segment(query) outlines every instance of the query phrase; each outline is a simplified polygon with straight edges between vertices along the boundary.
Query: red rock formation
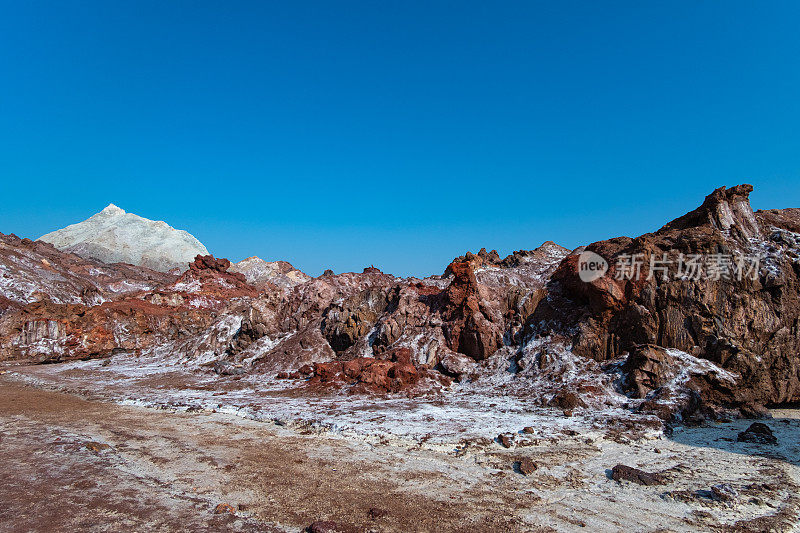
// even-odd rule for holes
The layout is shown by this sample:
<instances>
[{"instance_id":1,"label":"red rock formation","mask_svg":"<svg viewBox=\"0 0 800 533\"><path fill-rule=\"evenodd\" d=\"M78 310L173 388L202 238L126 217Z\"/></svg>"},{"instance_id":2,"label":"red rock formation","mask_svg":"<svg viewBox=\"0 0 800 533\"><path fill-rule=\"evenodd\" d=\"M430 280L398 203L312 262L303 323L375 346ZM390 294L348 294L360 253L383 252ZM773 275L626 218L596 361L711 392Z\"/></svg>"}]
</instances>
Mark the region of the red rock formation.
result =
<instances>
[{"instance_id":1,"label":"red rock formation","mask_svg":"<svg viewBox=\"0 0 800 533\"><path fill-rule=\"evenodd\" d=\"M485 248L481 248L481 250L476 254L469 252L462 256L457 257L453 261L445 270L444 276L449 276L455 274L455 273L452 267L454 264L469 263L473 269L479 268L486 265L497 265L501 263L501 260L497 251L493 249L491 252L487 252Z\"/></svg>"},{"instance_id":2,"label":"red rock formation","mask_svg":"<svg viewBox=\"0 0 800 533\"><path fill-rule=\"evenodd\" d=\"M10 261L6 264L16 265L16 271L7 271L11 281L10 286L28 287L32 278L41 287L26 300L13 301L5 296L0 327L0 359L28 358L41 362L53 362L109 356L114 350L140 350L200 334L213 324L217 312L230 308L239 301L257 296L258 292L244 283L240 276L227 273L228 261L200 257L178 281L172 276L129 265L106 265L55 250L52 245L7 237L0 239L0 254L25 254L26 262ZM37 268L59 274L50 281L49 275L38 273ZM137 292L121 292L131 287L139 288ZM11 291L10 295L24 294Z\"/></svg>"},{"instance_id":3,"label":"red rock formation","mask_svg":"<svg viewBox=\"0 0 800 533\"><path fill-rule=\"evenodd\" d=\"M391 360L386 360L360 357L346 361L340 361L314 364L309 384L338 385L349 385L356 391L389 392L395 393L412 388L423 378L435 378L439 383L449 384L449 380L440 375L436 376L424 369L418 370L411 362L411 352L406 348L400 348L390 354ZM302 369L298 373L303 374Z\"/></svg>"},{"instance_id":4,"label":"red rock formation","mask_svg":"<svg viewBox=\"0 0 800 533\"><path fill-rule=\"evenodd\" d=\"M493 354L502 344L502 330L498 325L491 322L484 310L483 300L473 268L469 262L458 263L454 262L447 269L454 273L454 278L444 295L445 302L442 314L447 323L444 328L445 335L449 346L452 350L469 356L477 360L482 360Z\"/></svg>"},{"instance_id":5,"label":"red rock formation","mask_svg":"<svg viewBox=\"0 0 800 533\"><path fill-rule=\"evenodd\" d=\"M201 256L197 255L192 263L189 264L189 269L184 274L181 279L185 281L193 279L204 279L214 277L223 277L231 280L235 280L241 284L246 284L246 280L243 274L235 272L227 272L232 263L227 259L221 258L217 259L210 255Z\"/></svg>"}]
</instances>

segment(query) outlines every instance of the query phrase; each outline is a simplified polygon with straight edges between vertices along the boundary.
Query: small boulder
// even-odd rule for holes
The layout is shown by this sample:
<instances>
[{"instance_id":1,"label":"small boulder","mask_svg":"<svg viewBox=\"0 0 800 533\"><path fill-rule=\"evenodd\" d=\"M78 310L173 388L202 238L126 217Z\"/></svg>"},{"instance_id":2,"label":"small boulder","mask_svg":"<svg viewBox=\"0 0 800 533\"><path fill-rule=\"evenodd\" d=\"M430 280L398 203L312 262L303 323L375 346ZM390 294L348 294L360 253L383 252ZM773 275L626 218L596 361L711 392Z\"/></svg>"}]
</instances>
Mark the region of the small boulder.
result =
<instances>
[{"instance_id":1,"label":"small boulder","mask_svg":"<svg viewBox=\"0 0 800 533\"><path fill-rule=\"evenodd\" d=\"M89 441L84 444L86 448L94 453L99 453L105 450L110 448L110 445L103 443L93 441Z\"/></svg>"},{"instance_id":2,"label":"small boulder","mask_svg":"<svg viewBox=\"0 0 800 533\"><path fill-rule=\"evenodd\" d=\"M468 378L468 376L476 372L478 368L478 366L473 359L465 355L454 352L449 352L440 360L440 365L448 374L453 376L460 382Z\"/></svg>"},{"instance_id":3,"label":"small boulder","mask_svg":"<svg viewBox=\"0 0 800 533\"><path fill-rule=\"evenodd\" d=\"M747 430L738 434L737 441L740 442L746 442L762 444L777 444L777 439L770 428L765 424L759 422L755 422L749 426Z\"/></svg>"},{"instance_id":4,"label":"small boulder","mask_svg":"<svg viewBox=\"0 0 800 533\"><path fill-rule=\"evenodd\" d=\"M538 466L535 462L528 458L523 458L518 462L519 472L526 476L531 474L538 469Z\"/></svg>"},{"instance_id":5,"label":"small boulder","mask_svg":"<svg viewBox=\"0 0 800 533\"><path fill-rule=\"evenodd\" d=\"M573 410L579 407L586 407L585 402L575 393L570 391L560 390L547 402L548 406L561 408L563 410Z\"/></svg>"},{"instance_id":6,"label":"small boulder","mask_svg":"<svg viewBox=\"0 0 800 533\"><path fill-rule=\"evenodd\" d=\"M497 440L503 447L507 448L511 448L514 444L514 440L513 435L507 433L498 435Z\"/></svg>"},{"instance_id":7,"label":"small boulder","mask_svg":"<svg viewBox=\"0 0 800 533\"><path fill-rule=\"evenodd\" d=\"M213 514L217 515L222 514L230 514L232 515L236 513L234 507L229 504L225 503L220 503L213 509Z\"/></svg>"},{"instance_id":8,"label":"small boulder","mask_svg":"<svg viewBox=\"0 0 800 533\"><path fill-rule=\"evenodd\" d=\"M624 480L644 485L660 485L665 484L664 477L657 473L649 473L626 465L618 464L612 468L612 479L619 482Z\"/></svg>"},{"instance_id":9,"label":"small boulder","mask_svg":"<svg viewBox=\"0 0 800 533\"><path fill-rule=\"evenodd\" d=\"M243 374L245 371L242 365L238 364L234 364L226 361L218 361L214 363L214 370L216 374L223 376L234 376Z\"/></svg>"},{"instance_id":10,"label":"small boulder","mask_svg":"<svg viewBox=\"0 0 800 533\"><path fill-rule=\"evenodd\" d=\"M718 484L711 487L711 491L715 500L725 502L729 502L734 500L737 496L736 491L728 484L724 483L722 484Z\"/></svg>"}]
</instances>

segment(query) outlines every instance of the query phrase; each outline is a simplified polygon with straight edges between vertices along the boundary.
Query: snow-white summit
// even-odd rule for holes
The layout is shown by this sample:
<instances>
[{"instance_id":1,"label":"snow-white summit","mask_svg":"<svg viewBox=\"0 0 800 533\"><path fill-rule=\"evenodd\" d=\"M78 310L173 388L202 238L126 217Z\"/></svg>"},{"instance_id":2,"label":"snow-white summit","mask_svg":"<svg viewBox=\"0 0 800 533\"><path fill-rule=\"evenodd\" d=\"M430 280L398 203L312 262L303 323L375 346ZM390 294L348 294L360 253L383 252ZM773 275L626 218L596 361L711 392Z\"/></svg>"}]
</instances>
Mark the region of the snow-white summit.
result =
<instances>
[{"instance_id":1,"label":"snow-white summit","mask_svg":"<svg viewBox=\"0 0 800 533\"><path fill-rule=\"evenodd\" d=\"M161 221L153 221L125 211L114 204L109 204L106 208L84 221L44 235L38 240L50 243L60 250L71 252L83 257L93 258L108 263L123 262L165 272L176 267L184 271L197 254L208 255L208 249L188 232L176 229Z\"/></svg>"}]
</instances>

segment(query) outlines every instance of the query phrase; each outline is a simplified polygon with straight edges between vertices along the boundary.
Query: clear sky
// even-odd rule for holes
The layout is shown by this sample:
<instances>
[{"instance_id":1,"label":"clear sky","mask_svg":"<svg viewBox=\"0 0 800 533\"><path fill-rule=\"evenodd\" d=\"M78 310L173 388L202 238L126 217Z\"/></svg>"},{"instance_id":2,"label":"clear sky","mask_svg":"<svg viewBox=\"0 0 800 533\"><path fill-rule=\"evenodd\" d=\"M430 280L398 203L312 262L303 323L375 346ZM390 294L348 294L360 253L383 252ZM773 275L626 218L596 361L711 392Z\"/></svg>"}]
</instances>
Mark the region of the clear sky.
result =
<instances>
[{"instance_id":1,"label":"clear sky","mask_svg":"<svg viewBox=\"0 0 800 533\"><path fill-rule=\"evenodd\" d=\"M454 256L483 247L505 254L553 240L570 248L605 238L645 233L697 206L714 187L748 182L757 187L751 199L755 208L800 207L800 3L792 1L580 2L386 2L18 1L1 0L0 19L0 231L33 237L84 219L112 202L127 210L190 231L216 255L236 260L252 255L287 260L314 276L323 270L358 271L371 264L401 276L440 273Z\"/></svg>"}]
</instances>

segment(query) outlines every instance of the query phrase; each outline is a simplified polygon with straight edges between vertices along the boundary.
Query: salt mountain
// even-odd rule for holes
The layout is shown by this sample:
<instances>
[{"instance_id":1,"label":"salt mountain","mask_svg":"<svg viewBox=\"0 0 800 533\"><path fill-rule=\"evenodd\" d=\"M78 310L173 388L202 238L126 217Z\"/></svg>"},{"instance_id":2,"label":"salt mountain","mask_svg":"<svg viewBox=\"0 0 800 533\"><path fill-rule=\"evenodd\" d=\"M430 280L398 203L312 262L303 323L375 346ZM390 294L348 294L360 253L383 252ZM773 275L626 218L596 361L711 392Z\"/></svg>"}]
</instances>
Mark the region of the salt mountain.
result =
<instances>
[{"instance_id":1,"label":"salt mountain","mask_svg":"<svg viewBox=\"0 0 800 533\"><path fill-rule=\"evenodd\" d=\"M82 257L96 259L106 263L126 263L164 272L177 268L184 272L196 255L208 255L208 249L193 236L184 230L177 230L162 221L153 221L125 211L111 203L103 210L84 221L44 235L38 240L53 244L57 249L68 252L72 252Z\"/></svg>"}]
</instances>

